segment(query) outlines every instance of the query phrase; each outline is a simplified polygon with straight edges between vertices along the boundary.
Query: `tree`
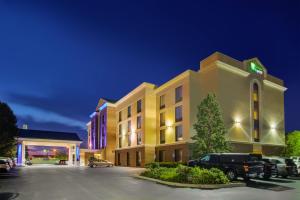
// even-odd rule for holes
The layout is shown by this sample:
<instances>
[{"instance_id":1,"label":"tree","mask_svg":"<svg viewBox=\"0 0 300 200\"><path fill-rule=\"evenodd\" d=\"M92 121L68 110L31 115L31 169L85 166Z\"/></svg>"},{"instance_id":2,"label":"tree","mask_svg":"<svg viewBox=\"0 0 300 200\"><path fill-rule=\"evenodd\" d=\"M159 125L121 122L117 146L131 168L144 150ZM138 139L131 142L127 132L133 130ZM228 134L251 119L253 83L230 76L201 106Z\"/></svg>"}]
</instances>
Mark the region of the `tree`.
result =
<instances>
[{"instance_id":1,"label":"tree","mask_svg":"<svg viewBox=\"0 0 300 200\"><path fill-rule=\"evenodd\" d=\"M13 112L10 108L6 103L0 102L0 155L3 156L7 156L11 157L15 156L16 141L15 138L18 135L17 120Z\"/></svg>"},{"instance_id":2,"label":"tree","mask_svg":"<svg viewBox=\"0 0 300 200\"><path fill-rule=\"evenodd\" d=\"M291 133L287 134L286 144L285 153L284 151L285 156L300 156L300 131L294 131Z\"/></svg>"},{"instance_id":3,"label":"tree","mask_svg":"<svg viewBox=\"0 0 300 200\"><path fill-rule=\"evenodd\" d=\"M229 143L225 140L225 135L227 132L222 116L219 104L218 103L214 94L208 94L206 98L202 100L202 101L198 107L197 120L193 127L197 133L191 138L195 141L191 145L192 157L198 157L204 154L208 153L227 152L230 150Z\"/></svg>"}]
</instances>

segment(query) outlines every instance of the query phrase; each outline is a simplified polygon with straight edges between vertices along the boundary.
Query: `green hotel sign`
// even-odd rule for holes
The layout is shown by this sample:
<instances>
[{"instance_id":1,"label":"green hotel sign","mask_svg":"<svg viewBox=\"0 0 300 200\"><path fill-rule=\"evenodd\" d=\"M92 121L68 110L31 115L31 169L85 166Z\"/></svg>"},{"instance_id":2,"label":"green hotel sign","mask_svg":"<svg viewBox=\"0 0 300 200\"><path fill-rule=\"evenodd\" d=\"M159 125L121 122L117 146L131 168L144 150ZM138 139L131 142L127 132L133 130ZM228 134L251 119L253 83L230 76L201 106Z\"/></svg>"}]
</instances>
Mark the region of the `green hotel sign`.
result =
<instances>
[{"instance_id":1,"label":"green hotel sign","mask_svg":"<svg viewBox=\"0 0 300 200\"><path fill-rule=\"evenodd\" d=\"M262 75L264 71L262 67L263 66L261 66L258 64L254 62L250 62L250 71L255 73L260 74Z\"/></svg>"}]
</instances>

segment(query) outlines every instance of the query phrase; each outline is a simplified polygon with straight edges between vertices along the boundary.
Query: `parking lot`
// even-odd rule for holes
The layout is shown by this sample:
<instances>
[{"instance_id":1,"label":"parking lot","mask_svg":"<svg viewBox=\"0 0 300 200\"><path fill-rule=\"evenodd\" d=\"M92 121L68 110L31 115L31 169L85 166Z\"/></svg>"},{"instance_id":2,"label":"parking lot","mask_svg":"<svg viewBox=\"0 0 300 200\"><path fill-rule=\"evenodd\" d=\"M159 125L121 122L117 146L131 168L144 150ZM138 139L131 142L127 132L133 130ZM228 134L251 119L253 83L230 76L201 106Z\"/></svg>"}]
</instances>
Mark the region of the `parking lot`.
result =
<instances>
[{"instance_id":1,"label":"parking lot","mask_svg":"<svg viewBox=\"0 0 300 200\"><path fill-rule=\"evenodd\" d=\"M30 166L16 169L6 174L0 174L0 200L10 199L31 200L97 200L106 199L124 200L128 199L133 200L141 199L142 200L165 199L210 199L217 200L221 199L236 200L257 200L261 199L284 200L295 200L300 198L300 180L288 179L273 179L270 181L261 181L257 180L249 182L247 187L232 188L213 190L206 190L179 188L174 188L134 178L130 175L138 173L142 169L134 168L117 167L109 168L66 167L44 166Z\"/></svg>"}]
</instances>

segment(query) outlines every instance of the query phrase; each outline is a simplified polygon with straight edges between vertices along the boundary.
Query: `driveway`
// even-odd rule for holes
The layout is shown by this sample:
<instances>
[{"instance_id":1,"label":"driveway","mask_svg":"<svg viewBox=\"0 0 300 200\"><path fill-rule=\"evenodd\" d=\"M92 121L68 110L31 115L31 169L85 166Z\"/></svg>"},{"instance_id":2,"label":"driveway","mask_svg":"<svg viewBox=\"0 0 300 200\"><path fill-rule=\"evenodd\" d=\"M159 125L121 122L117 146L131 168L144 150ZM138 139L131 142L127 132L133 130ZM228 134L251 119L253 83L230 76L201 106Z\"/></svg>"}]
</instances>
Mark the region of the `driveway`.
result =
<instances>
[{"instance_id":1,"label":"driveway","mask_svg":"<svg viewBox=\"0 0 300 200\"><path fill-rule=\"evenodd\" d=\"M263 181L258 181L250 182L247 187L233 188L214 190L206 190L179 188L173 188L146 181L133 178L129 175L137 173L142 169L121 167L105 168L89 168L83 167L79 168L71 167L55 167L51 166L43 167L32 167L17 168L17 170L6 175L0 175L0 200L10 199L31 200L108 200L153 200L168 199L173 200L180 199L191 200L189 199L234 200L258 200L262 199L283 200L294 200L299 199L300 193L300 180L276 179L267 182Z\"/></svg>"}]
</instances>

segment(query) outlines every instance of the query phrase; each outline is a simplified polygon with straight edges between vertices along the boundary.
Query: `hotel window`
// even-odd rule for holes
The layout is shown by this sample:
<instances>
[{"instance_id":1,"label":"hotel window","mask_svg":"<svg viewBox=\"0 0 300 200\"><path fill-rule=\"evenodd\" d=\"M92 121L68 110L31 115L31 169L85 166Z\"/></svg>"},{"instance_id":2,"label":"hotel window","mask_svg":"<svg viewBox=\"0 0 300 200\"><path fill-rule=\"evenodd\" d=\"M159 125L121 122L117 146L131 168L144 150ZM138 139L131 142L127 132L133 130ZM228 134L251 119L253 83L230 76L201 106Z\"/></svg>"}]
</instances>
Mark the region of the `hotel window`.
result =
<instances>
[{"instance_id":1,"label":"hotel window","mask_svg":"<svg viewBox=\"0 0 300 200\"><path fill-rule=\"evenodd\" d=\"M119 115L119 122L122 121L122 112L120 110Z\"/></svg>"},{"instance_id":2,"label":"hotel window","mask_svg":"<svg viewBox=\"0 0 300 200\"><path fill-rule=\"evenodd\" d=\"M175 108L175 121L177 122L182 121L182 106L179 106Z\"/></svg>"},{"instance_id":3,"label":"hotel window","mask_svg":"<svg viewBox=\"0 0 300 200\"><path fill-rule=\"evenodd\" d=\"M182 134L183 136L182 132L183 130L182 129L182 125L179 125L175 127L175 140L178 141L182 140Z\"/></svg>"},{"instance_id":4,"label":"hotel window","mask_svg":"<svg viewBox=\"0 0 300 200\"><path fill-rule=\"evenodd\" d=\"M165 107L165 95L161 95L160 98L160 109L166 108Z\"/></svg>"},{"instance_id":5,"label":"hotel window","mask_svg":"<svg viewBox=\"0 0 300 200\"><path fill-rule=\"evenodd\" d=\"M164 162L165 160L165 151L163 150L159 150L159 155L158 159L159 157L158 161L160 162Z\"/></svg>"},{"instance_id":6,"label":"hotel window","mask_svg":"<svg viewBox=\"0 0 300 200\"><path fill-rule=\"evenodd\" d=\"M165 129L161 129L163 130L160 130L160 144L165 144Z\"/></svg>"},{"instance_id":7,"label":"hotel window","mask_svg":"<svg viewBox=\"0 0 300 200\"><path fill-rule=\"evenodd\" d=\"M137 145L141 145L142 143L142 133L137 133Z\"/></svg>"},{"instance_id":8,"label":"hotel window","mask_svg":"<svg viewBox=\"0 0 300 200\"><path fill-rule=\"evenodd\" d=\"M175 149L174 155L175 153L174 157L174 161L177 162L182 162L182 150L180 149Z\"/></svg>"},{"instance_id":9,"label":"hotel window","mask_svg":"<svg viewBox=\"0 0 300 200\"><path fill-rule=\"evenodd\" d=\"M176 88L175 91L175 101L176 103L181 101L182 99L182 86L180 86Z\"/></svg>"},{"instance_id":10,"label":"hotel window","mask_svg":"<svg viewBox=\"0 0 300 200\"><path fill-rule=\"evenodd\" d=\"M127 111L127 116L128 118L131 117L131 106L128 106Z\"/></svg>"},{"instance_id":11,"label":"hotel window","mask_svg":"<svg viewBox=\"0 0 300 200\"><path fill-rule=\"evenodd\" d=\"M127 140L128 146L131 146L131 134L128 134L127 136Z\"/></svg>"},{"instance_id":12,"label":"hotel window","mask_svg":"<svg viewBox=\"0 0 300 200\"><path fill-rule=\"evenodd\" d=\"M122 148L122 136L119 136L119 148Z\"/></svg>"},{"instance_id":13,"label":"hotel window","mask_svg":"<svg viewBox=\"0 0 300 200\"><path fill-rule=\"evenodd\" d=\"M138 100L137 103L137 113L140 113L142 109L142 100Z\"/></svg>"},{"instance_id":14,"label":"hotel window","mask_svg":"<svg viewBox=\"0 0 300 200\"><path fill-rule=\"evenodd\" d=\"M141 121L141 116L138 116L137 119L137 129L140 129L141 127L142 122Z\"/></svg>"},{"instance_id":15,"label":"hotel window","mask_svg":"<svg viewBox=\"0 0 300 200\"><path fill-rule=\"evenodd\" d=\"M129 120L128 123L127 128L127 132L131 132L131 120Z\"/></svg>"},{"instance_id":16,"label":"hotel window","mask_svg":"<svg viewBox=\"0 0 300 200\"><path fill-rule=\"evenodd\" d=\"M253 98L253 131L253 138L254 142L259 142L260 140L260 132L259 115L259 87L257 83L254 83L253 86L252 96Z\"/></svg>"},{"instance_id":17,"label":"hotel window","mask_svg":"<svg viewBox=\"0 0 300 200\"><path fill-rule=\"evenodd\" d=\"M160 113L160 124L161 128L163 126L165 126L165 113L163 112L164 113Z\"/></svg>"},{"instance_id":18,"label":"hotel window","mask_svg":"<svg viewBox=\"0 0 300 200\"><path fill-rule=\"evenodd\" d=\"M119 136L123 135L122 134L122 124L119 124Z\"/></svg>"}]
</instances>

